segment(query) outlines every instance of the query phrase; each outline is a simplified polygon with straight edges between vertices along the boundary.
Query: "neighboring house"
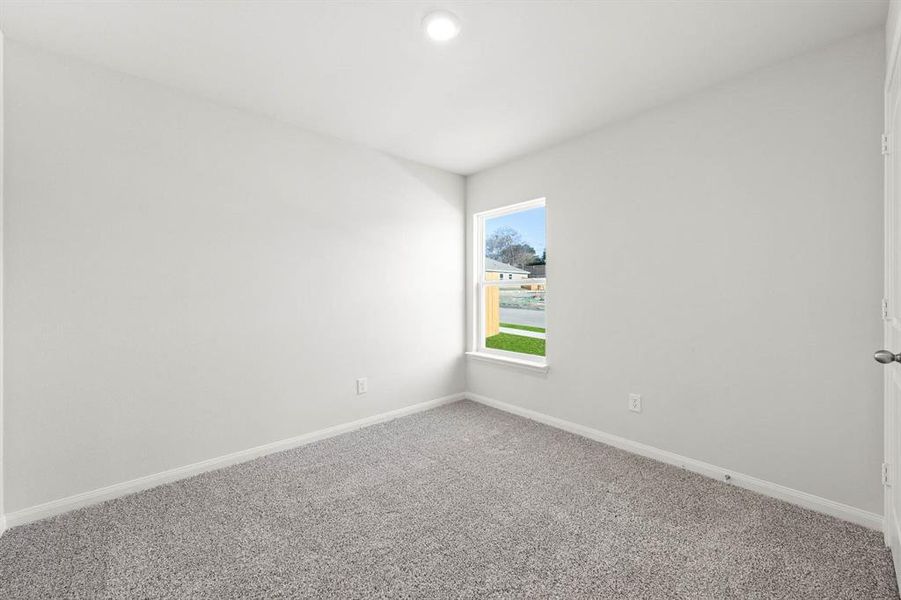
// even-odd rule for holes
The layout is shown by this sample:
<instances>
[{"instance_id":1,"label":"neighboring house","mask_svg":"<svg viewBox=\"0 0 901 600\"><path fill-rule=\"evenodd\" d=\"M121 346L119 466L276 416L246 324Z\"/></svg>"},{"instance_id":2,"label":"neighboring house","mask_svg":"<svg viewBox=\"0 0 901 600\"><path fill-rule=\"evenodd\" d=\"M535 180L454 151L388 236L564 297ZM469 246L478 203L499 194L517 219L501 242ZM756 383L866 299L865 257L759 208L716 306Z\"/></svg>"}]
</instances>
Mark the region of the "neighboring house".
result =
<instances>
[{"instance_id":1,"label":"neighboring house","mask_svg":"<svg viewBox=\"0 0 901 600\"><path fill-rule=\"evenodd\" d=\"M537 279L546 278L546 264L539 264L537 265L527 265L526 268L530 273L529 277Z\"/></svg>"},{"instance_id":2,"label":"neighboring house","mask_svg":"<svg viewBox=\"0 0 901 600\"><path fill-rule=\"evenodd\" d=\"M486 279L516 280L529 278L529 271L486 257L485 262Z\"/></svg>"},{"instance_id":3,"label":"neighboring house","mask_svg":"<svg viewBox=\"0 0 901 600\"><path fill-rule=\"evenodd\" d=\"M485 336L490 337L500 333L500 307L501 303L500 292L500 286L488 286L485 292L484 302L485 306ZM529 271L486 257L485 262L485 280L493 280L514 281L528 279L530 275ZM523 284L518 287L524 290L539 291L544 289L544 284ZM502 286L506 289L516 288L515 286Z\"/></svg>"}]
</instances>

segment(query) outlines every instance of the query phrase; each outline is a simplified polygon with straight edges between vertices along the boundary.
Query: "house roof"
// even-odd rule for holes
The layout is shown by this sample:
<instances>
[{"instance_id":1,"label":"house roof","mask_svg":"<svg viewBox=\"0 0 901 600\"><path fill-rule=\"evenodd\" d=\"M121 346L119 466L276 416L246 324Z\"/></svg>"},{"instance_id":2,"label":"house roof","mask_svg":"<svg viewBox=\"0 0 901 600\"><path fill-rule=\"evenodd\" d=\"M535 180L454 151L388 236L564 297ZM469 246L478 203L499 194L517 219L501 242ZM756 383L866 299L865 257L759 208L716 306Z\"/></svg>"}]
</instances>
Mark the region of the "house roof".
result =
<instances>
[{"instance_id":1,"label":"house roof","mask_svg":"<svg viewBox=\"0 0 901 600\"><path fill-rule=\"evenodd\" d=\"M528 276L529 272L514 266L486 257L485 260L485 271L492 272L499 272L525 274Z\"/></svg>"}]
</instances>

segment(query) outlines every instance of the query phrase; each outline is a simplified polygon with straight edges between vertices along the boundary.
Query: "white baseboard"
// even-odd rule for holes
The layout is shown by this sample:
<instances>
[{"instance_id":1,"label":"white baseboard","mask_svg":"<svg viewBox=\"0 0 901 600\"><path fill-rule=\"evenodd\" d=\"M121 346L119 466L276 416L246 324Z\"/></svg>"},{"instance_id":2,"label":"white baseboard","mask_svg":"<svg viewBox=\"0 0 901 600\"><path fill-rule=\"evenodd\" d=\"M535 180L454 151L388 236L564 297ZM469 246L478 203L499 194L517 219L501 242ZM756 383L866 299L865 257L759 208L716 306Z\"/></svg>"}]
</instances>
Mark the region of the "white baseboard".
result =
<instances>
[{"instance_id":1,"label":"white baseboard","mask_svg":"<svg viewBox=\"0 0 901 600\"><path fill-rule=\"evenodd\" d=\"M207 472L300 446L433 408L466 398L464 393L458 393L357 420L256 447L112 485L19 510L5 515L5 525L11 528L80 508Z\"/></svg>"},{"instance_id":2,"label":"white baseboard","mask_svg":"<svg viewBox=\"0 0 901 600\"><path fill-rule=\"evenodd\" d=\"M739 473L730 470L611 434L535 411L473 393L467 393L465 398L513 414L520 416L640 455L723 481L729 476L728 483L765 495L872 529L883 531L883 519L880 515L781 485Z\"/></svg>"},{"instance_id":3,"label":"white baseboard","mask_svg":"<svg viewBox=\"0 0 901 600\"><path fill-rule=\"evenodd\" d=\"M784 486L739 473L565 420L472 393L458 393L287 439L214 458L30 507L0 516L0 535L7 529L122 496L296 447L454 402L465 398L637 454L720 480L730 475L729 483L806 508L877 530L883 530L883 519L880 515ZM901 531L892 534L901 539ZM896 568L901 574L901 564L896 564Z\"/></svg>"}]
</instances>

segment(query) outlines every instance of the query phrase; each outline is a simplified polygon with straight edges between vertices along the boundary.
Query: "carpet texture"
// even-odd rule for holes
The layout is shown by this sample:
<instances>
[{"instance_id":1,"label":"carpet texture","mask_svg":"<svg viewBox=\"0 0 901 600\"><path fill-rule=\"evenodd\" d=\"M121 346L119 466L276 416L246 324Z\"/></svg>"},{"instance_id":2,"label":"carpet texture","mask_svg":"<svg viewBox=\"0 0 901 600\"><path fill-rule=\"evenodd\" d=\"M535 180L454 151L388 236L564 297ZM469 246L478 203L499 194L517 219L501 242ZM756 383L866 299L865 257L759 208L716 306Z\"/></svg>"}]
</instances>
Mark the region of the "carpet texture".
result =
<instances>
[{"instance_id":1,"label":"carpet texture","mask_svg":"<svg viewBox=\"0 0 901 600\"><path fill-rule=\"evenodd\" d=\"M0 599L90 598L422 598L780 599L897 599L892 563L880 534L476 404L464 401L14 529L0 539Z\"/></svg>"}]
</instances>

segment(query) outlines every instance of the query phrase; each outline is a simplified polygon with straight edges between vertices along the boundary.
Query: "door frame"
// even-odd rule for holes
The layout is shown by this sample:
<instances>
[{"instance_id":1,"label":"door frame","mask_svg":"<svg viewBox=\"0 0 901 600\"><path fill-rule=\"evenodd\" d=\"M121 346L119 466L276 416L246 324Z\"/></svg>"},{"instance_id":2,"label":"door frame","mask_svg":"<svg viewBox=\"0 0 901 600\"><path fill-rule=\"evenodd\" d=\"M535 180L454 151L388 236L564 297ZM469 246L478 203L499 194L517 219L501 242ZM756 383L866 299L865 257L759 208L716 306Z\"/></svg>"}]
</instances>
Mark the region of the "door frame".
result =
<instances>
[{"instance_id":1,"label":"door frame","mask_svg":"<svg viewBox=\"0 0 901 600\"><path fill-rule=\"evenodd\" d=\"M898 57L901 46L901 16L897 3L893 2L890 7L886 25L887 51L884 103L883 153L884 157L884 290L882 311L884 347L891 349L901 341L901 300L896 293L897 286L896 273L898 266L896 256L898 237L901 231L897 231L895 190L896 184L892 162L894 158L893 147L897 134L893 130L897 112L901 106L901 62ZM883 526L885 543L891 549L897 578L901 581L901 534L899 527L899 516L895 510L895 488L898 484L901 445L897 438L896 420L898 416L897 404L901 399L901 376L897 363L883 368L884 400L884 462L883 467L884 513Z\"/></svg>"}]
</instances>

